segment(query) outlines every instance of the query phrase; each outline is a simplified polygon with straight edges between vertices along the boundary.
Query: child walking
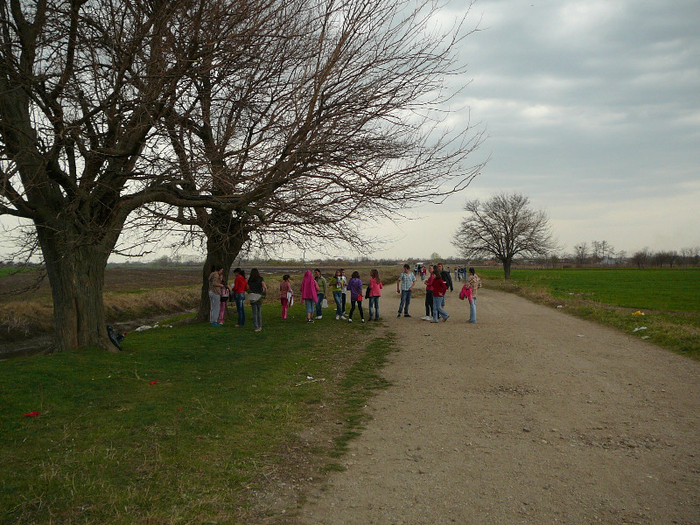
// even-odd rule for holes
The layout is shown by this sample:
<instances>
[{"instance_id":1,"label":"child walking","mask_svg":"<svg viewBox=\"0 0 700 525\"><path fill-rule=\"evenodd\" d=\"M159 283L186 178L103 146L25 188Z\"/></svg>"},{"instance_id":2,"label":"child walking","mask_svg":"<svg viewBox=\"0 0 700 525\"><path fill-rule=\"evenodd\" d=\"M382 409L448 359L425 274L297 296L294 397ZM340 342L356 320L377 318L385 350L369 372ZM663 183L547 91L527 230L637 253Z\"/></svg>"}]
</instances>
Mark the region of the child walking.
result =
<instances>
[{"instance_id":1,"label":"child walking","mask_svg":"<svg viewBox=\"0 0 700 525\"><path fill-rule=\"evenodd\" d=\"M331 280L331 287L334 301L336 305L336 320L345 320L346 318L343 313L342 304L342 290L344 286L344 278L341 274L341 270L337 269L334 276Z\"/></svg>"},{"instance_id":2,"label":"child walking","mask_svg":"<svg viewBox=\"0 0 700 525\"><path fill-rule=\"evenodd\" d=\"M433 282L435 278L433 273L434 267L431 263L429 266L429 275L427 281L425 281L426 292L425 301L425 316L421 319L428 321L432 320L433 316Z\"/></svg>"},{"instance_id":3,"label":"child walking","mask_svg":"<svg viewBox=\"0 0 700 525\"><path fill-rule=\"evenodd\" d=\"M433 320L430 322L437 323L440 316L444 322L451 316L444 310L444 296L447 290L447 285L444 280L443 280L438 267L435 266L433 275L435 276L433 282Z\"/></svg>"},{"instance_id":4,"label":"child walking","mask_svg":"<svg viewBox=\"0 0 700 525\"><path fill-rule=\"evenodd\" d=\"M307 270L302 280L301 287L301 297L305 304L306 315L308 323L314 323L313 316L315 307L318 300L318 294L319 288L318 284L314 278L311 270Z\"/></svg>"},{"instance_id":5,"label":"child walking","mask_svg":"<svg viewBox=\"0 0 700 525\"><path fill-rule=\"evenodd\" d=\"M379 322L379 299L383 285L378 274L378 270L372 269L370 272L370 279L368 287L369 293L369 320L372 321L374 311L374 320Z\"/></svg>"},{"instance_id":6,"label":"child walking","mask_svg":"<svg viewBox=\"0 0 700 525\"><path fill-rule=\"evenodd\" d=\"M361 323L365 322L364 314L362 305L363 291L363 285L358 271L354 271L351 276L351 278L347 285L348 290L350 291L351 309L348 318L348 322L353 322L353 316L356 305L361 317Z\"/></svg>"},{"instance_id":7,"label":"child walking","mask_svg":"<svg viewBox=\"0 0 700 525\"><path fill-rule=\"evenodd\" d=\"M280 284L280 298L282 309L282 319L287 319L288 315L288 310L293 297L293 295L290 278L290 274L285 274L281 283Z\"/></svg>"}]
</instances>

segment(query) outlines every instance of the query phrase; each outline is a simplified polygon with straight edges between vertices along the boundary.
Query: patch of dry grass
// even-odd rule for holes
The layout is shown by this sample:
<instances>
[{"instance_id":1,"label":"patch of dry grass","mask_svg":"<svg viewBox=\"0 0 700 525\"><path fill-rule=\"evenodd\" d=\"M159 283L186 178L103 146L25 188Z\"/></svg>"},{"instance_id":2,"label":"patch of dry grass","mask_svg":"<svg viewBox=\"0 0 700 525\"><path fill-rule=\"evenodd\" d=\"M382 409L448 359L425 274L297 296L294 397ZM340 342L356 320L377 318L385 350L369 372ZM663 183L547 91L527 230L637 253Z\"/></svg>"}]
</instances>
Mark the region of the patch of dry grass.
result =
<instances>
[{"instance_id":1,"label":"patch of dry grass","mask_svg":"<svg viewBox=\"0 0 700 525\"><path fill-rule=\"evenodd\" d=\"M156 315L171 314L193 309L198 306L200 290L197 286L178 286L167 288L160 288L130 293L118 292L110 292L103 294L107 323L122 322ZM38 297L6 302L0 305L0 333L5 340L11 341L48 333L53 329L53 307L50 297Z\"/></svg>"},{"instance_id":2,"label":"patch of dry grass","mask_svg":"<svg viewBox=\"0 0 700 525\"><path fill-rule=\"evenodd\" d=\"M0 305L0 332L3 338L9 341L49 332L52 328L53 316L52 304L50 300L42 299L35 299L10 302Z\"/></svg>"},{"instance_id":3,"label":"patch of dry grass","mask_svg":"<svg viewBox=\"0 0 700 525\"><path fill-rule=\"evenodd\" d=\"M179 286L175 287L154 289L138 293L106 293L104 299L107 321L112 322L122 321L155 315L180 312L195 308L199 305L200 295L200 288L195 286Z\"/></svg>"}]
</instances>

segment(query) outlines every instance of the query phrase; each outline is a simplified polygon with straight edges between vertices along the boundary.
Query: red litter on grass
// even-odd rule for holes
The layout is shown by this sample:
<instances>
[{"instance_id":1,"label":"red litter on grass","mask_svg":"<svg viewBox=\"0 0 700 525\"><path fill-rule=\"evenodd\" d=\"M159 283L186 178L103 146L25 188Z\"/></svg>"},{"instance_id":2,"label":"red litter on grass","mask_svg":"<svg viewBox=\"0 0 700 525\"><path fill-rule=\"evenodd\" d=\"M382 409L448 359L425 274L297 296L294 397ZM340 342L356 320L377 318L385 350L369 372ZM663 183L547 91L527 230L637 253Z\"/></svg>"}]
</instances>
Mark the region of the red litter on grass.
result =
<instances>
[{"instance_id":1,"label":"red litter on grass","mask_svg":"<svg viewBox=\"0 0 700 525\"><path fill-rule=\"evenodd\" d=\"M158 382L159 381L156 380L152 381L148 384L153 385L154 385L158 383Z\"/></svg>"},{"instance_id":2,"label":"red litter on grass","mask_svg":"<svg viewBox=\"0 0 700 525\"><path fill-rule=\"evenodd\" d=\"M33 412L26 413L25 412L24 417L36 417L40 416L40 412L36 411L31 411Z\"/></svg>"}]
</instances>

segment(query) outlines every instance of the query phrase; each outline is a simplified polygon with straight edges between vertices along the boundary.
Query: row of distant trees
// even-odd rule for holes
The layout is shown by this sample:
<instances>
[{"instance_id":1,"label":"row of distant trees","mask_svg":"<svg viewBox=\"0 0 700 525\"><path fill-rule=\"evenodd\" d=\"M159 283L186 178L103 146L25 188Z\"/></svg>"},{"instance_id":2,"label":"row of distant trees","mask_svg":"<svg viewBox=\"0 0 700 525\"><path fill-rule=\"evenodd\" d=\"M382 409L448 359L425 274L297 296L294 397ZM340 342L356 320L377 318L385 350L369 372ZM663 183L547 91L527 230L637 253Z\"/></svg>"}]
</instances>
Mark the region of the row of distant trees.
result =
<instances>
[{"instance_id":1,"label":"row of distant trees","mask_svg":"<svg viewBox=\"0 0 700 525\"><path fill-rule=\"evenodd\" d=\"M696 266L700 264L700 247L689 247L678 250L667 250L653 251L646 247L635 252L630 257L625 250L616 251L612 245L604 241L592 241L590 246L585 242L574 246L574 255L563 257L580 265L598 264L631 265L639 268L652 267Z\"/></svg>"},{"instance_id":2,"label":"row of distant trees","mask_svg":"<svg viewBox=\"0 0 700 525\"><path fill-rule=\"evenodd\" d=\"M696 266L700 265L700 247L694 247L692 248L684 248L679 251L672 250L653 252L646 248L636 252L630 257L629 262L640 268L648 266L657 266L662 267L667 266L671 267L676 266Z\"/></svg>"},{"instance_id":3,"label":"row of distant trees","mask_svg":"<svg viewBox=\"0 0 700 525\"><path fill-rule=\"evenodd\" d=\"M606 267L610 266L643 268L686 267L700 266L700 247L655 251L645 248L635 252L630 257L625 250L617 251L606 241L592 241L591 246L606 246L606 252L587 251L587 243L577 244L575 253L567 254L552 253L538 257L513 259L514 265L520 267L526 266L547 267ZM332 268L357 265L382 267L389 266L399 266L407 262L413 264L419 261L425 264L441 262L449 266L463 266L467 264L480 266L497 264L493 257L464 259L456 256L444 257L434 251L429 257L411 257L407 260L394 258L377 258L364 256L352 257L333 257L308 259L278 259L263 257L249 257L236 259L236 264L243 267L266 266L311 266L325 268ZM200 265L202 261L184 258L178 255L170 256L164 255L148 262L138 259L127 261L124 265L151 265L159 267L170 267ZM0 261L0 267L13 264L10 262L4 263Z\"/></svg>"}]
</instances>

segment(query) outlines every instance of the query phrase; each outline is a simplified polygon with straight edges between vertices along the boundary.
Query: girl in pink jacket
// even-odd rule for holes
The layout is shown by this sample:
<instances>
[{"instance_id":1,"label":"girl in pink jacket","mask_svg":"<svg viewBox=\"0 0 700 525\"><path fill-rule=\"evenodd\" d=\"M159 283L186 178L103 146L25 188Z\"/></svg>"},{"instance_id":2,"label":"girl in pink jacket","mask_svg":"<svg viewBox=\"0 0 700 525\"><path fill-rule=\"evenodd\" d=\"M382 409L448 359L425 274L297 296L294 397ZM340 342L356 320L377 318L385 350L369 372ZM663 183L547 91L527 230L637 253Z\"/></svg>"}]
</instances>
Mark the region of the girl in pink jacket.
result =
<instances>
[{"instance_id":1,"label":"girl in pink jacket","mask_svg":"<svg viewBox=\"0 0 700 525\"><path fill-rule=\"evenodd\" d=\"M370 272L370 279L368 287L369 301L369 320L372 321L374 311L374 320L379 321L379 299L383 285L381 281L377 270L373 268Z\"/></svg>"},{"instance_id":2,"label":"girl in pink jacket","mask_svg":"<svg viewBox=\"0 0 700 525\"><path fill-rule=\"evenodd\" d=\"M311 270L307 270L302 280L301 287L301 297L305 304L307 318L307 322L313 323L313 315L315 306L318 301L318 296L317 296L319 289L318 284L312 274Z\"/></svg>"}]
</instances>

